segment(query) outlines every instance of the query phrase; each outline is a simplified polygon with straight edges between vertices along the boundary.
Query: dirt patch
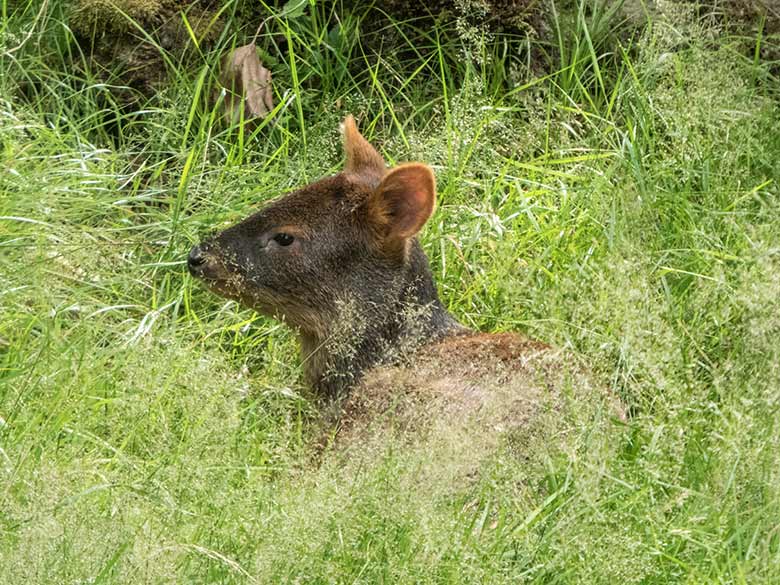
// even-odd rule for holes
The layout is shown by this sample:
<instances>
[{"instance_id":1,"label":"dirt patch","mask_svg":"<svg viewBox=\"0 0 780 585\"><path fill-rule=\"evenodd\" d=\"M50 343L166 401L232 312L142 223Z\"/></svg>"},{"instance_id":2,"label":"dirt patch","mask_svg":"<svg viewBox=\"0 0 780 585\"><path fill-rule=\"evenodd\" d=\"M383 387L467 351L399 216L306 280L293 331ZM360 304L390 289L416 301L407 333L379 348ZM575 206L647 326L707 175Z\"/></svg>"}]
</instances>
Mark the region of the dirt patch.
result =
<instances>
[{"instance_id":1,"label":"dirt patch","mask_svg":"<svg viewBox=\"0 0 780 585\"><path fill-rule=\"evenodd\" d=\"M198 55L192 39L197 37L200 51L206 51L222 32L224 24L219 14L220 3L211 1L175 0L119 0L113 3L102 0L77 0L69 12L69 24L87 60L87 65L93 74L106 81L118 81L127 88L113 90L121 103L131 103L140 95L149 97L167 84L169 73L166 57L173 63L186 62L187 58Z\"/></svg>"}]
</instances>

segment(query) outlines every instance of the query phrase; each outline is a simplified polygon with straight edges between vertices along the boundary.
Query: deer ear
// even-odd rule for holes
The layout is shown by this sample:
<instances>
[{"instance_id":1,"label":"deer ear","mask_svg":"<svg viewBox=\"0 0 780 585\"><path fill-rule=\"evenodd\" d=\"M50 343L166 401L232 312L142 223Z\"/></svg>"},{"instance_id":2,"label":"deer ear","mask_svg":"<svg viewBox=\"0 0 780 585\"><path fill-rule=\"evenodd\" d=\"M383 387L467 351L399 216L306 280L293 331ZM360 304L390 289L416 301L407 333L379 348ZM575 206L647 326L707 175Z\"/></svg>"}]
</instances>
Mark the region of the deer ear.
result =
<instances>
[{"instance_id":1,"label":"deer ear","mask_svg":"<svg viewBox=\"0 0 780 585\"><path fill-rule=\"evenodd\" d=\"M346 157L345 172L359 177L369 184L372 188L379 184L386 171L386 165L384 159L376 150L359 132L353 116L348 114L341 126Z\"/></svg>"},{"instance_id":2,"label":"deer ear","mask_svg":"<svg viewBox=\"0 0 780 585\"><path fill-rule=\"evenodd\" d=\"M368 198L367 205L369 220L380 236L392 241L405 241L418 233L432 214L435 201L435 177L429 166L419 163L408 163L396 167L386 174L377 188Z\"/></svg>"}]
</instances>

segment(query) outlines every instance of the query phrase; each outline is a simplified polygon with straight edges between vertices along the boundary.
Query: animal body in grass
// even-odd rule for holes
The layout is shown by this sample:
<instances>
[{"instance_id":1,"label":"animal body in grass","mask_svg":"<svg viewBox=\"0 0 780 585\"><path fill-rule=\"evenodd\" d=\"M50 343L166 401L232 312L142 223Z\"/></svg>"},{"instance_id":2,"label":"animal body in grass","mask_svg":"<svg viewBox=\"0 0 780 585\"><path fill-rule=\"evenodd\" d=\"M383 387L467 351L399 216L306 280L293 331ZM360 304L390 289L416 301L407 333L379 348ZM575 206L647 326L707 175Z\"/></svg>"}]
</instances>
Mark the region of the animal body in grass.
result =
<instances>
[{"instance_id":1,"label":"animal body in grass","mask_svg":"<svg viewBox=\"0 0 780 585\"><path fill-rule=\"evenodd\" d=\"M351 115L342 125L346 163L342 171L279 198L250 217L194 247L188 257L189 271L215 293L282 320L298 332L305 380L317 394L338 399L342 436L361 435L370 427L422 430L442 421L449 426L480 420L494 431L522 428L540 412L556 412L569 398L601 402L605 394L593 391L583 371L569 357L545 344L515 333L481 334L462 326L446 309L439 298L429 264L417 236L435 209L435 176L427 164L407 163L389 169L379 152L360 134Z\"/></svg>"}]
</instances>

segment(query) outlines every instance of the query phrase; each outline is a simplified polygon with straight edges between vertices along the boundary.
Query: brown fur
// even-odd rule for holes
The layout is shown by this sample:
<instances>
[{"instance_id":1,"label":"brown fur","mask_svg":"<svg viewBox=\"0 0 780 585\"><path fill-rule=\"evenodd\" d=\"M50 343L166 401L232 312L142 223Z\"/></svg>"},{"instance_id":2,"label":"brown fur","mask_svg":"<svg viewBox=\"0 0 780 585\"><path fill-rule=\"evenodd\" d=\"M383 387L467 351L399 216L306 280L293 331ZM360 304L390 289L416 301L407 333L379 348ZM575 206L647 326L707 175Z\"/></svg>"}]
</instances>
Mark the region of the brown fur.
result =
<instances>
[{"instance_id":1,"label":"brown fur","mask_svg":"<svg viewBox=\"0 0 780 585\"><path fill-rule=\"evenodd\" d=\"M426 257L415 237L434 209L435 181L431 168L419 163L401 165L388 171L381 156L358 131L351 115L343 123L346 163L344 172L320 180L274 201L261 211L192 249L189 269L215 292L285 321L299 332L306 380L315 389L330 396L339 395L357 383L367 368L398 359L400 352L463 329L440 304ZM278 244L280 235L289 242Z\"/></svg>"},{"instance_id":2,"label":"brown fur","mask_svg":"<svg viewBox=\"0 0 780 585\"><path fill-rule=\"evenodd\" d=\"M263 313L281 318L299 331L304 371L308 384L343 407L339 437L365 436L377 420L391 419L403 426L423 428L434 420L473 421L479 429L481 417L514 428L535 418L538 412L561 407L564 371L586 378L583 372L562 367L561 354L543 343L513 333L485 334L472 332L458 324L440 303L426 257L415 237L435 209L435 178L428 166L412 162L387 171L382 158L358 131L351 115L343 123L346 160L345 170L280 198L252 216L193 249L189 269L217 293L235 299Z\"/></svg>"},{"instance_id":3,"label":"brown fur","mask_svg":"<svg viewBox=\"0 0 780 585\"><path fill-rule=\"evenodd\" d=\"M497 334L465 333L461 335L447 337L420 348L409 365L380 367L370 372L364 380L359 392L353 393L344 404L339 434L343 437L356 433L365 433L366 429L384 416L395 424L422 424L431 418L427 415L416 421L421 412L428 413L433 409L444 410L457 417L468 417L485 407L493 397L492 386L505 384L520 373L529 378L530 364L537 364L550 354L550 346L517 334L509 333ZM529 399L529 392L518 393L518 398ZM410 404L426 404L425 408L409 408ZM529 415L525 408L522 417ZM527 379L523 386L530 385Z\"/></svg>"},{"instance_id":4,"label":"brown fur","mask_svg":"<svg viewBox=\"0 0 780 585\"><path fill-rule=\"evenodd\" d=\"M430 481L462 482L470 479L487 458L506 448L526 460L534 454L572 448L579 430L601 425L612 418L624 420L625 416L620 403L592 381L587 369L570 356L543 343L512 333L492 334L467 333L448 337L420 348L407 364L378 366L366 374L360 386L342 403L337 425L327 427L321 438L320 454L342 452L359 461L374 461L391 447L419 454L422 461L428 461L426 475L431 475Z\"/></svg>"},{"instance_id":5,"label":"brown fur","mask_svg":"<svg viewBox=\"0 0 780 585\"><path fill-rule=\"evenodd\" d=\"M376 187L386 172L386 166L383 159L369 142L359 132L353 116L348 114L343 123L342 130L346 160L344 173L359 177L371 187Z\"/></svg>"}]
</instances>

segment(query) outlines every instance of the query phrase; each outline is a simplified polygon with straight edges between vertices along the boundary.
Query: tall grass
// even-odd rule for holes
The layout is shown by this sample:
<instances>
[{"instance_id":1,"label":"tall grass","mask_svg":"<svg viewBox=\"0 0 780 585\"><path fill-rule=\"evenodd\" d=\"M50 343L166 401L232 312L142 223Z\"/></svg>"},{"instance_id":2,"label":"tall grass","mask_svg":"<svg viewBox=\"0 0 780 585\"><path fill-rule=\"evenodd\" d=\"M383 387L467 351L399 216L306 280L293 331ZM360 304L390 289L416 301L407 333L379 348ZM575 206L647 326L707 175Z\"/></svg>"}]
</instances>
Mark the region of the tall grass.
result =
<instances>
[{"instance_id":1,"label":"tall grass","mask_svg":"<svg viewBox=\"0 0 780 585\"><path fill-rule=\"evenodd\" d=\"M777 63L760 58L779 38L714 31L681 3L665 2L641 24L627 25L620 5L585 1L553 8L550 39L528 42L500 35L485 41L480 59L469 60L452 23L377 18L367 9L316 3L294 18L278 11L261 29L257 42L274 75L277 109L255 132L225 123L214 99L220 55L252 38L258 25L241 19L238 2L223 4L224 29L209 49L200 46L181 61L165 55L171 81L151 100L117 89L121 78L97 75L74 41L66 2L2 4L0 91L0 583L196 582L771 583L780 581L780 478L778 269L780 150ZM348 111L357 115L366 134L391 161L428 161L438 174L439 208L422 236L446 304L461 321L477 329L522 331L578 353L632 410L624 429L581 428L570 451L501 449L465 483L425 474L426 455L393 449L364 465L338 459L314 465L310 456L317 402L301 384L294 337L284 326L208 294L185 273L185 253L203 234L243 217L272 197L340 168L339 121ZM548 55L549 69L528 68L529 55Z\"/></svg>"}]
</instances>

